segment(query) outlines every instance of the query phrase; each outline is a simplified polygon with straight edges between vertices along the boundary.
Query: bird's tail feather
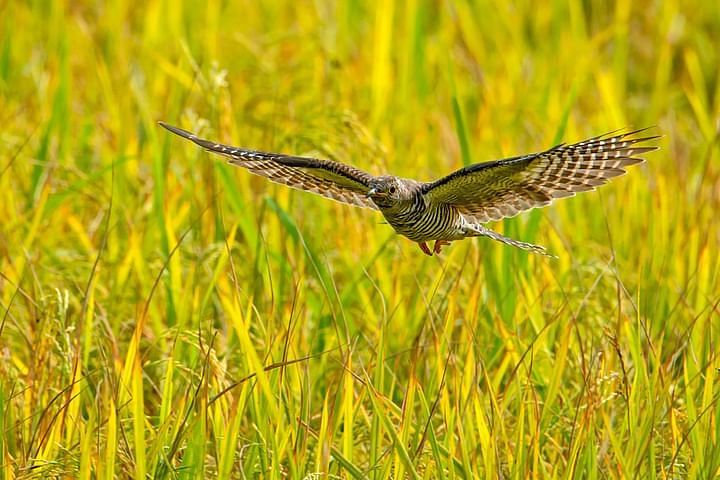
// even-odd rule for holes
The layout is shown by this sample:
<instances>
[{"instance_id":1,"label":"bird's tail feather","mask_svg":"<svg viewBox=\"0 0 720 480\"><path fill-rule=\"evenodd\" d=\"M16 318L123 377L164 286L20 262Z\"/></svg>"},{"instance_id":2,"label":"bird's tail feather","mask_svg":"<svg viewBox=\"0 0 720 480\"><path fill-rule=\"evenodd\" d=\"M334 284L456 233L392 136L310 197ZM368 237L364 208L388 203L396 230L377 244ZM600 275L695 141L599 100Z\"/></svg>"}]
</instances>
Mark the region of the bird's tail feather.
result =
<instances>
[{"instance_id":1,"label":"bird's tail feather","mask_svg":"<svg viewBox=\"0 0 720 480\"><path fill-rule=\"evenodd\" d=\"M514 247L553 258L558 258L558 257L548 252L545 247L517 240L510 238L486 228L483 225L468 225L468 236L484 236Z\"/></svg>"}]
</instances>

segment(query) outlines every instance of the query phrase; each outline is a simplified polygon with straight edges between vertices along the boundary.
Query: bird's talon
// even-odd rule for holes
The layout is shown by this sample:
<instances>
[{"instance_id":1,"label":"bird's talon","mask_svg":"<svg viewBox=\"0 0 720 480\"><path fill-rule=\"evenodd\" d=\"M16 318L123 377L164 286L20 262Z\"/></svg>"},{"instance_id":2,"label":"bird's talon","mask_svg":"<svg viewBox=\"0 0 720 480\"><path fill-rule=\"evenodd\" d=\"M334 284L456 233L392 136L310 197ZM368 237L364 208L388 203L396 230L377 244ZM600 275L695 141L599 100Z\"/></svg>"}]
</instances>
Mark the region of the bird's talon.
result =
<instances>
[{"instance_id":1,"label":"bird's talon","mask_svg":"<svg viewBox=\"0 0 720 480\"><path fill-rule=\"evenodd\" d=\"M449 241L441 240L436 240L434 245L433 250L435 254L440 254L441 252L442 246L447 245L451 244L450 243Z\"/></svg>"},{"instance_id":2,"label":"bird's talon","mask_svg":"<svg viewBox=\"0 0 720 480\"><path fill-rule=\"evenodd\" d=\"M420 248L426 255L430 256L434 255L433 254L430 250L425 242L421 242L418 244Z\"/></svg>"}]
</instances>

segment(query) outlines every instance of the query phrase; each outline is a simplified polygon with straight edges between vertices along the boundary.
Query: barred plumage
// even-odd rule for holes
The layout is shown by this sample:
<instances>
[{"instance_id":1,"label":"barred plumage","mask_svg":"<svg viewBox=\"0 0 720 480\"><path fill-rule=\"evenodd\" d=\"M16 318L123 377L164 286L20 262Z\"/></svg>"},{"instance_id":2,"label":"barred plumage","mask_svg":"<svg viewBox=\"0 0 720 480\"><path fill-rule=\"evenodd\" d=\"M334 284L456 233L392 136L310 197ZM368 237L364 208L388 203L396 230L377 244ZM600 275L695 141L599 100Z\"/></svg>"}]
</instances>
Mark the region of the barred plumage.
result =
<instances>
[{"instance_id":1,"label":"barred plumage","mask_svg":"<svg viewBox=\"0 0 720 480\"><path fill-rule=\"evenodd\" d=\"M553 199L572 196L579 192L593 190L612 178L626 173L624 168L645 161L638 156L658 147L639 144L653 140L659 136L636 137L643 129L615 135L607 134L569 145L561 144L543 152L471 165L433 182L422 182L390 176L375 177L363 171L339 162L243 149L204 140L187 131L159 122L163 127L211 151L229 157L229 163L246 168L252 173L266 177L272 181L321 195L343 203L380 210L396 232L418 243L425 254L440 253L441 246L466 237L485 236L512 246L547 255L543 247L511 239L485 228L482 223L513 216L523 211L548 205ZM433 252L427 247L426 242L435 240Z\"/></svg>"}]
</instances>

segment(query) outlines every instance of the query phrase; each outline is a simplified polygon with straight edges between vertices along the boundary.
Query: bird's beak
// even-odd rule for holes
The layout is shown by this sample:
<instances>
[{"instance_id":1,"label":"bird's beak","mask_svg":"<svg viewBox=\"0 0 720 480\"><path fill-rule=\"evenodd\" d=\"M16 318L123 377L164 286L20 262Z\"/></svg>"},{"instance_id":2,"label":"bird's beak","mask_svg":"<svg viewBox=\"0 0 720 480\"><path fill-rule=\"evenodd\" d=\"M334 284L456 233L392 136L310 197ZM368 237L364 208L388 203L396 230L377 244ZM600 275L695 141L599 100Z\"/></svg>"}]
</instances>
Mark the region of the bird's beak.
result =
<instances>
[{"instance_id":1,"label":"bird's beak","mask_svg":"<svg viewBox=\"0 0 720 480\"><path fill-rule=\"evenodd\" d=\"M377 188L372 188L367 192L366 197L370 198L370 197L378 192Z\"/></svg>"}]
</instances>

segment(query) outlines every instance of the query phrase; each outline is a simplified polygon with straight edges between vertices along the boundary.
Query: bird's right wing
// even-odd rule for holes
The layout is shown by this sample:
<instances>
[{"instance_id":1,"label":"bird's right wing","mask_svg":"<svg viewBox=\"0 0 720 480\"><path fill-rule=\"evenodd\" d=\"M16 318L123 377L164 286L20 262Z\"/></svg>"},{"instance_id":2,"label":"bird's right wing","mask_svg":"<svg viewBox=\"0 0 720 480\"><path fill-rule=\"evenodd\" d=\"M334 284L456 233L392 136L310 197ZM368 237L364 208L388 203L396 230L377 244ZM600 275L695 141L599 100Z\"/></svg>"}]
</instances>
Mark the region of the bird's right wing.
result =
<instances>
[{"instance_id":1,"label":"bird's right wing","mask_svg":"<svg viewBox=\"0 0 720 480\"><path fill-rule=\"evenodd\" d=\"M327 160L256 151L229 146L202 139L192 133L159 121L161 126L178 135L189 140L210 151L228 157L228 163L246 168L251 173L265 177L274 182L286 185L293 188L318 194L339 202L372 209L377 209L376 205L366 195L373 176L363 171L339 162Z\"/></svg>"},{"instance_id":2,"label":"bird's right wing","mask_svg":"<svg viewBox=\"0 0 720 480\"><path fill-rule=\"evenodd\" d=\"M632 137L643 130L638 130L609 137L605 135L569 145L562 144L540 153L471 165L436 181L424 184L421 190L429 202L451 204L471 221L482 223L516 215L522 211L547 205L554 199L571 196L578 192L588 191L606 183L609 179L626 173L624 168L644 161L638 155L657 149L655 146L638 146L637 144L658 138L654 136L638 138Z\"/></svg>"}]
</instances>

